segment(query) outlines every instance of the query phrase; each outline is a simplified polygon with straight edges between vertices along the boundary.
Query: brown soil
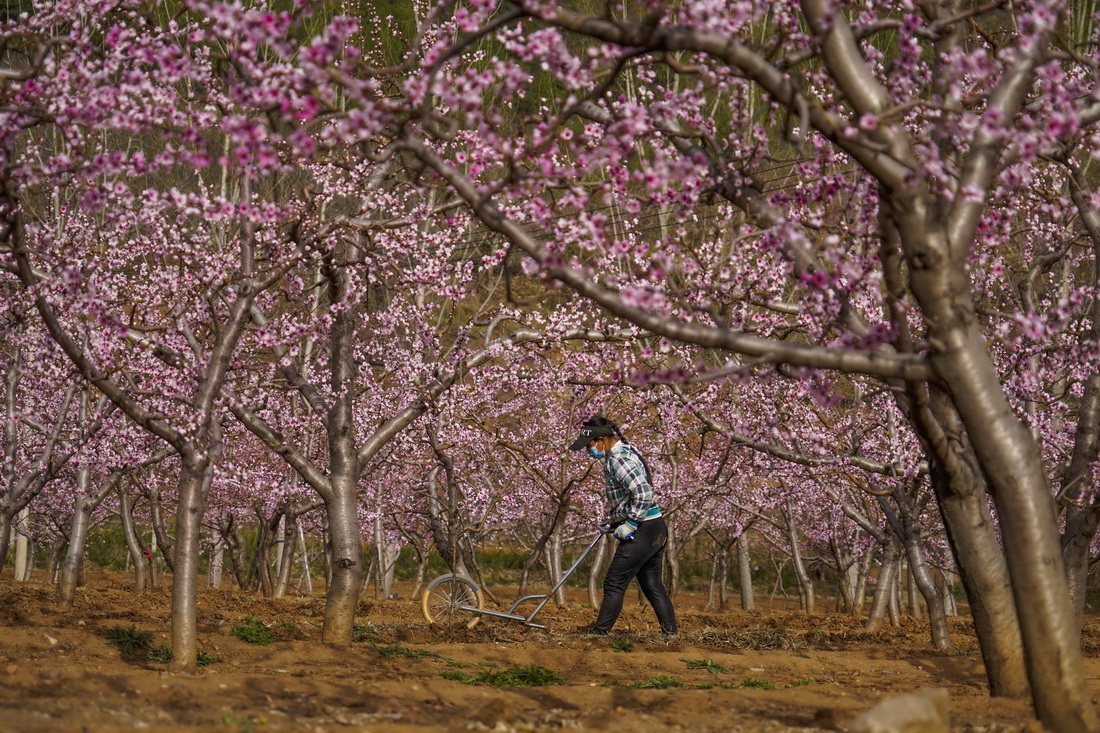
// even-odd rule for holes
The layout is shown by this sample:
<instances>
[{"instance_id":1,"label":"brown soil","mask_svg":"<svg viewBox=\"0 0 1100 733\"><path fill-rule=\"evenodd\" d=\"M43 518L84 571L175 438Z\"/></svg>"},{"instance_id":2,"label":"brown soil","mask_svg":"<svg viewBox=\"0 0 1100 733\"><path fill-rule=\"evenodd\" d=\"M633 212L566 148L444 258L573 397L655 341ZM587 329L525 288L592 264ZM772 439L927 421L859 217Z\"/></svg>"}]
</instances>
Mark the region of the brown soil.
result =
<instances>
[{"instance_id":1,"label":"brown soil","mask_svg":"<svg viewBox=\"0 0 1100 733\"><path fill-rule=\"evenodd\" d=\"M969 622L960 618L951 623L957 651L949 656L932 651L926 624L908 618L904 626L865 635L856 619L829 612L809 617L794 610L764 610L714 613L701 609L705 598L685 593L675 599L683 633L669 645L656 630L652 613L630 600L611 638L585 638L580 629L594 619L594 610L577 601L565 608L547 607L537 619L551 624L545 632L505 620L487 620L472 631L431 628L403 585L400 599L362 602L358 614L366 638L345 649L319 643L324 601L320 595L266 601L238 591L202 590L200 598L200 647L218 660L192 674L171 674L164 663L124 655L103 637L108 629L131 626L153 633L153 644L168 643L170 598L168 589L134 596L125 577L95 573L70 611L57 608L51 586L0 579L0 731L366 730L373 731L602 729L620 731L671 729L698 731L845 730L854 718L888 696L939 686L950 691L952 729L964 731L1041 731L1025 702L988 697L981 662ZM476 673L534 664L555 671L565 680L560 686L500 688L445 679L440 673ZM278 640L269 646L248 645L228 632L251 614L267 623ZM1100 680L1100 622L1090 617L1085 632L1086 671L1093 686ZM683 686L660 690L636 687L665 675ZM709 660L711 669L687 664Z\"/></svg>"}]
</instances>

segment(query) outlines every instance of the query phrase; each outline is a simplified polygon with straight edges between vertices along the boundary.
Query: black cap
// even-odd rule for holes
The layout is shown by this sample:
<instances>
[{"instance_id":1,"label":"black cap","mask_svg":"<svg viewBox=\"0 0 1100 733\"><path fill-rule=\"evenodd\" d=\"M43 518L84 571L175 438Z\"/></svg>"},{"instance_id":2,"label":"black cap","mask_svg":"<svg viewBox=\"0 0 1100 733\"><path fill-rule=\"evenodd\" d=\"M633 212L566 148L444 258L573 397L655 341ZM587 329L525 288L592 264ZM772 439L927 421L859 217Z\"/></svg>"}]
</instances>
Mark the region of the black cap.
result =
<instances>
[{"instance_id":1,"label":"black cap","mask_svg":"<svg viewBox=\"0 0 1100 733\"><path fill-rule=\"evenodd\" d=\"M614 435L613 425L609 424L593 424L591 419L581 427L579 435L568 448L573 451L579 450L595 439L601 437Z\"/></svg>"}]
</instances>

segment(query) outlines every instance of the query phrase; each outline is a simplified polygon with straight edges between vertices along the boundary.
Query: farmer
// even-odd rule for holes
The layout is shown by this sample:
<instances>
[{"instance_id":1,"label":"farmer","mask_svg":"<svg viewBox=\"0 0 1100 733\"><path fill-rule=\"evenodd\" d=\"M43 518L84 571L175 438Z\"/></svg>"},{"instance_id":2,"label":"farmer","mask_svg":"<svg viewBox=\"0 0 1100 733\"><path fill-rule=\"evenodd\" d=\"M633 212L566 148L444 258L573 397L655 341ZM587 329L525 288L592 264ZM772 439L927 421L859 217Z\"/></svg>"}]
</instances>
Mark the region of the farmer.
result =
<instances>
[{"instance_id":1,"label":"farmer","mask_svg":"<svg viewBox=\"0 0 1100 733\"><path fill-rule=\"evenodd\" d=\"M619 617L627 585L636 577L643 592L653 608L663 632L667 635L677 634L677 625L674 609L662 582L662 559L668 536L668 529L655 498L648 469L638 451L628 443L614 423L598 414L589 418L581 428L579 437L570 445L570 450L587 449L590 456L603 462L609 524L619 544L604 579L603 598L595 624L589 629L593 634L607 635Z\"/></svg>"}]
</instances>

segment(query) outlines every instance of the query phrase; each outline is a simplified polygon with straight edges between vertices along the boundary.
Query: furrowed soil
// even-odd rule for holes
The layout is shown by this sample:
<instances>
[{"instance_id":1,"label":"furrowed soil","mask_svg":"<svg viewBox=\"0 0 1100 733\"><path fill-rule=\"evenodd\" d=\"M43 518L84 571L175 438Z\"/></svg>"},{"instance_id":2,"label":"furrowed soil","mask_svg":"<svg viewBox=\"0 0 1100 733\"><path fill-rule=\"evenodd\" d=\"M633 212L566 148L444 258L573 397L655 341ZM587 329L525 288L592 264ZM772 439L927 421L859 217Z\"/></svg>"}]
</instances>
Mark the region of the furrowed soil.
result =
<instances>
[{"instance_id":1,"label":"furrowed soil","mask_svg":"<svg viewBox=\"0 0 1100 733\"><path fill-rule=\"evenodd\" d=\"M902 626L867 635L856 618L825 611L809 617L763 595L756 611L705 612L705 597L682 592L675 598L682 634L671 644L658 633L651 610L638 605L633 590L612 636L587 639L582 630L596 615L578 590L567 607L547 606L538 617L549 629L527 628L514 621L485 618L476 629L443 629L427 624L409 586L398 585L399 599L360 602L356 643L342 649L320 643L324 592L270 601L240 591L201 589L199 603L199 646L210 663L192 673L170 673L166 663L150 660L148 647L169 643L170 590L135 595L127 577L95 572L70 611L57 606L53 586L0 579L0 731L318 731L615 730L759 731L844 730L860 715L887 697L941 687L949 692L953 731L1042 731L1025 702L989 697L973 631L966 617L951 619L955 653L941 654L932 650L926 623L905 617ZM561 684L505 688L469 681L531 664L558 674ZM1100 622L1090 616L1083 637L1086 671L1094 692L1100 682ZM109 630L132 628L152 634L146 647L129 656L107 642ZM252 616L265 623L276 639L265 647L244 642L229 632ZM495 589L498 596L512 598L514 589Z\"/></svg>"}]
</instances>

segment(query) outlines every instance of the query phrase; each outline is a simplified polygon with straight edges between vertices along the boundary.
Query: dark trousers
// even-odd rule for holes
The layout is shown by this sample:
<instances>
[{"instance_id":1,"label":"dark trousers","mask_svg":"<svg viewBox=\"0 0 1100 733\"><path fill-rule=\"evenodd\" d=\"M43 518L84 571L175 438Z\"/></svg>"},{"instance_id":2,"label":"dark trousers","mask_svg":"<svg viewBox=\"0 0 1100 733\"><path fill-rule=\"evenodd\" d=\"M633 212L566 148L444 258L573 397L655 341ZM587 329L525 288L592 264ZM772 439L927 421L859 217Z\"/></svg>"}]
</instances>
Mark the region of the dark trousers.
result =
<instances>
[{"instance_id":1,"label":"dark trousers","mask_svg":"<svg viewBox=\"0 0 1100 733\"><path fill-rule=\"evenodd\" d=\"M673 606L662 583L662 565L664 549L668 539L668 528L662 517L640 523L631 541L620 541L605 577L603 588L603 599L593 631L604 635L610 631L620 614L626 589L632 579L637 578L642 591L654 610L662 630L668 635L678 632Z\"/></svg>"}]
</instances>

